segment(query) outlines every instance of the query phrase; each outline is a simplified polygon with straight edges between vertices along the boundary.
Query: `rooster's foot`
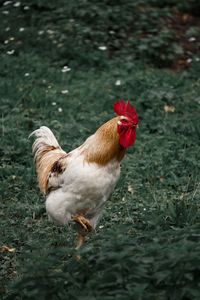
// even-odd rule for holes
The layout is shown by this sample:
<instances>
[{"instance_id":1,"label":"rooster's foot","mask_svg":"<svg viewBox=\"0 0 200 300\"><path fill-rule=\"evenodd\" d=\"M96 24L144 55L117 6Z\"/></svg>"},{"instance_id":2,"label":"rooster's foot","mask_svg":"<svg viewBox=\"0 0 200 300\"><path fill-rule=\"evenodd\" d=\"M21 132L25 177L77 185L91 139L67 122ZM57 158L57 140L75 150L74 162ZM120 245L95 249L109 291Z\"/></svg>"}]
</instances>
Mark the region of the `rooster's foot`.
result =
<instances>
[{"instance_id":1,"label":"rooster's foot","mask_svg":"<svg viewBox=\"0 0 200 300\"><path fill-rule=\"evenodd\" d=\"M87 219L82 215L77 215L72 218L73 220L74 221L82 226L84 230L88 232L92 231L93 228L89 220Z\"/></svg>"}]
</instances>

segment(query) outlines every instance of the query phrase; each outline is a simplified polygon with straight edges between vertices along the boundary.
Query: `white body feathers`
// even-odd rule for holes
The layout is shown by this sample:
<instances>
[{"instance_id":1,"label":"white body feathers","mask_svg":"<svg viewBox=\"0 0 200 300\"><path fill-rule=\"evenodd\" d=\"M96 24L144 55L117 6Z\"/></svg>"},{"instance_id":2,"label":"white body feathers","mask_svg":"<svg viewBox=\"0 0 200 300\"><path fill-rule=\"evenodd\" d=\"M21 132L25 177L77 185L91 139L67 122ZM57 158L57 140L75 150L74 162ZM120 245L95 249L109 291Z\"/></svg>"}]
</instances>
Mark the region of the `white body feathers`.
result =
<instances>
[{"instance_id":1,"label":"white body feathers","mask_svg":"<svg viewBox=\"0 0 200 300\"><path fill-rule=\"evenodd\" d=\"M107 166L99 166L94 163L90 163L84 162L84 155L79 155L78 150L71 152L68 161L67 168L61 176L57 178L55 178L59 188L50 192L46 199L46 208L50 217L57 222L63 224L67 223L74 215L83 213L86 218L90 221L93 228L95 228L105 202L113 191L120 174L120 170L118 162L111 161Z\"/></svg>"}]
</instances>

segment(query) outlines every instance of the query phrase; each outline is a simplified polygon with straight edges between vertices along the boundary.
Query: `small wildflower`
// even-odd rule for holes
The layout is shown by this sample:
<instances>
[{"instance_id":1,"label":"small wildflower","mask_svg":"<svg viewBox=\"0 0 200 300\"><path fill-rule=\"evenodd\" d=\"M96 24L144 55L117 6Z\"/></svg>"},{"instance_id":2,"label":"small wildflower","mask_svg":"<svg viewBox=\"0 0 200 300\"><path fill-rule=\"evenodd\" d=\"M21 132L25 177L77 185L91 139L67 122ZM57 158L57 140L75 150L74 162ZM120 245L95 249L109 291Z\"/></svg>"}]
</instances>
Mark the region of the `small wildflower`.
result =
<instances>
[{"instance_id":1,"label":"small wildflower","mask_svg":"<svg viewBox=\"0 0 200 300\"><path fill-rule=\"evenodd\" d=\"M29 10L31 8L28 6L24 6L24 10Z\"/></svg>"},{"instance_id":2,"label":"small wildflower","mask_svg":"<svg viewBox=\"0 0 200 300\"><path fill-rule=\"evenodd\" d=\"M21 2L16 2L12 5L15 7L19 7L21 4Z\"/></svg>"},{"instance_id":3,"label":"small wildflower","mask_svg":"<svg viewBox=\"0 0 200 300\"><path fill-rule=\"evenodd\" d=\"M188 58L187 61L188 65L189 64L192 62L192 58Z\"/></svg>"},{"instance_id":4,"label":"small wildflower","mask_svg":"<svg viewBox=\"0 0 200 300\"><path fill-rule=\"evenodd\" d=\"M99 228L100 229L104 228L104 225L100 225Z\"/></svg>"},{"instance_id":5,"label":"small wildflower","mask_svg":"<svg viewBox=\"0 0 200 300\"><path fill-rule=\"evenodd\" d=\"M5 6L6 6L12 3L12 1L6 1L2 4Z\"/></svg>"},{"instance_id":6,"label":"small wildflower","mask_svg":"<svg viewBox=\"0 0 200 300\"><path fill-rule=\"evenodd\" d=\"M9 42L10 41L6 40L5 39L4 44L8 44Z\"/></svg>"},{"instance_id":7,"label":"small wildflower","mask_svg":"<svg viewBox=\"0 0 200 300\"><path fill-rule=\"evenodd\" d=\"M39 32L38 30L38 35L43 35L44 34L44 30L40 30Z\"/></svg>"},{"instance_id":8,"label":"small wildflower","mask_svg":"<svg viewBox=\"0 0 200 300\"><path fill-rule=\"evenodd\" d=\"M50 85L48 85L48 89L51 89L53 87Z\"/></svg>"},{"instance_id":9,"label":"small wildflower","mask_svg":"<svg viewBox=\"0 0 200 300\"><path fill-rule=\"evenodd\" d=\"M105 46L99 46L98 49L102 51L104 51L108 48Z\"/></svg>"},{"instance_id":10,"label":"small wildflower","mask_svg":"<svg viewBox=\"0 0 200 300\"><path fill-rule=\"evenodd\" d=\"M16 39L14 37L10 37L9 39L10 41L14 41Z\"/></svg>"},{"instance_id":11,"label":"small wildflower","mask_svg":"<svg viewBox=\"0 0 200 300\"><path fill-rule=\"evenodd\" d=\"M120 86L121 84L121 80L117 80L115 83L116 86Z\"/></svg>"},{"instance_id":12,"label":"small wildflower","mask_svg":"<svg viewBox=\"0 0 200 300\"><path fill-rule=\"evenodd\" d=\"M6 33L8 31L10 31L10 27L6 27L5 29Z\"/></svg>"},{"instance_id":13,"label":"small wildflower","mask_svg":"<svg viewBox=\"0 0 200 300\"><path fill-rule=\"evenodd\" d=\"M26 28L23 27L19 28L19 32L23 32L25 29Z\"/></svg>"},{"instance_id":14,"label":"small wildflower","mask_svg":"<svg viewBox=\"0 0 200 300\"><path fill-rule=\"evenodd\" d=\"M200 58L198 57L196 57L195 59L198 63L200 60Z\"/></svg>"},{"instance_id":15,"label":"small wildflower","mask_svg":"<svg viewBox=\"0 0 200 300\"><path fill-rule=\"evenodd\" d=\"M72 69L67 66L64 66L62 70L61 70L63 73L68 72Z\"/></svg>"},{"instance_id":16,"label":"small wildflower","mask_svg":"<svg viewBox=\"0 0 200 300\"><path fill-rule=\"evenodd\" d=\"M70 92L67 90L62 90L61 93L64 94L68 94Z\"/></svg>"},{"instance_id":17,"label":"small wildflower","mask_svg":"<svg viewBox=\"0 0 200 300\"><path fill-rule=\"evenodd\" d=\"M146 211L146 208L143 208L144 211Z\"/></svg>"},{"instance_id":18,"label":"small wildflower","mask_svg":"<svg viewBox=\"0 0 200 300\"><path fill-rule=\"evenodd\" d=\"M12 50L5 52L9 55L13 55L15 51L16 50Z\"/></svg>"},{"instance_id":19,"label":"small wildflower","mask_svg":"<svg viewBox=\"0 0 200 300\"><path fill-rule=\"evenodd\" d=\"M27 73L24 74L25 77L27 77L31 74L27 72Z\"/></svg>"},{"instance_id":20,"label":"small wildflower","mask_svg":"<svg viewBox=\"0 0 200 300\"><path fill-rule=\"evenodd\" d=\"M2 11L2 14L7 15L9 14L9 11L5 10L6 11Z\"/></svg>"},{"instance_id":21,"label":"small wildflower","mask_svg":"<svg viewBox=\"0 0 200 300\"><path fill-rule=\"evenodd\" d=\"M63 110L60 106L58 109L58 112L62 112Z\"/></svg>"},{"instance_id":22,"label":"small wildflower","mask_svg":"<svg viewBox=\"0 0 200 300\"><path fill-rule=\"evenodd\" d=\"M54 31L49 29L48 28L47 33L50 35L54 34Z\"/></svg>"},{"instance_id":23,"label":"small wildflower","mask_svg":"<svg viewBox=\"0 0 200 300\"><path fill-rule=\"evenodd\" d=\"M109 33L112 35L116 33L112 30L109 31Z\"/></svg>"},{"instance_id":24,"label":"small wildflower","mask_svg":"<svg viewBox=\"0 0 200 300\"><path fill-rule=\"evenodd\" d=\"M57 103L56 102L52 102L52 106L55 106Z\"/></svg>"},{"instance_id":25,"label":"small wildflower","mask_svg":"<svg viewBox=\"0 0 200 300\"><path fill-rule=\"evenodd\" d=\"M57 44L58 49L59 48L62 48L63 47L63 43L61 43Z\"/></svg>"},{"instance_id":26,"label":"small wildflower","mask_svg":"<svg viewBox=\"0 0 200 300\"><path fill-rule=\"evenodd\" d=\"M187 40L190 42L192 42L196 41L196 37L191 37Z\"/></svg>"}]
</instances>

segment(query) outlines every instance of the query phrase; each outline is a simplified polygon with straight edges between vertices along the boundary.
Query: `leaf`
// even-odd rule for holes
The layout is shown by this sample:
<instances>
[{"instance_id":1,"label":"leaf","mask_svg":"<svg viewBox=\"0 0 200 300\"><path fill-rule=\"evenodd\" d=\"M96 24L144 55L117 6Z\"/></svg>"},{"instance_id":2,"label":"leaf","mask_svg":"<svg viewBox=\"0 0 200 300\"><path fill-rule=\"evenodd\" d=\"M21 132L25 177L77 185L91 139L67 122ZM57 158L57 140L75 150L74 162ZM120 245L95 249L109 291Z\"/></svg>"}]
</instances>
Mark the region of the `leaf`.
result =
<instances>
[{"instance_id":1,"label":"leaf","mask_svg":"<svg viewBox=\"0 0 200 300\"><path fill-rule=\"evenodd\" d=\"M164 111L167 113L174 113L175 111L175 107L171 105L164 105Z\"/></svg>"},{"instance_id":2,"label":"leaf","mask_svg":"<svg viewBox=\"0 0 200 300\"><path fill-rule=\"evenodd\" d=\"M1 245L0 252L3 253L12 253L16 251L16 249L14 248L9 247L5 245L3 245L2 247Z\"/></svg>"}]
</instances>

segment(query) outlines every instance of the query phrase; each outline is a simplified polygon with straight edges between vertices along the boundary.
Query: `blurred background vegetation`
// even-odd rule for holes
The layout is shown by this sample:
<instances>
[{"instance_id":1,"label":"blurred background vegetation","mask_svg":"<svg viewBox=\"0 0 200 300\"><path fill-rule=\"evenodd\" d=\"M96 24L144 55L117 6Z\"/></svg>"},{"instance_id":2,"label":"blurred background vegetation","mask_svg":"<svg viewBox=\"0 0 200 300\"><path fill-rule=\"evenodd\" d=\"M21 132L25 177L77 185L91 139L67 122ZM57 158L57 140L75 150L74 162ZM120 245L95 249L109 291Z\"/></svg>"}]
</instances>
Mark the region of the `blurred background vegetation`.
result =
<instances>
[{"instance_id":1,"label":"blurred background vegetation","mask_svg":"<svg viewBox=\"0 0 200 300\"><path fill-rule=\"evenodd\" d=\"M107 299L171 299L200 299L200 242L199 181L200 159L199 143L200 129L199 117L200 109L200 2L196 0L181 1L177 0L121 0L105 1L90 0L64 1L25 0L21 1L0 1L0 44L1 58L0 79L1 137L0 152L1 156L0 175L1 179L0 222L0 294L3 299ZM78 146L104 122L113 116L113 103L120 98L129 99L135 105L140 116L140 125L136 146L129 150L122 164L122 174L116 189L105 209L104 215L96 234L90 236L87 244L81 251L81 261L75 261L74 245L75 233L73 226L58 228L48 221L45 211L44 198L39 194L31 153L31 143L27 138L31 131L42 125L47 125L53 130L64 149L68 151ZM5 245L10 247L14 252L5 252Z\"/></svg>"},{"instance_id":2,"label":"blurred background vegetation","mask_svg":"<svg viewBox=\"0 0 200 300\"><path fill-rule=\"evenodd\" d=\"M200 5L198 1L192 0L188 1L166 0L161 1L157 0L117 1L67 1L61 0L58 2L51 0L47 2L41 0L17 2L9 1L2 2L2 15L1 38L4 43L1 47L3 51L11 49L13 44L16 55L22 52L30 53L30 51L47 56L53 62L73 62L74 65L101 66L105 63L103 58L106 56L109 60L119 56L124 61L143 60L157 67L167 67L180 68L186 66L192 62L189 61L198 58L199 52L199 48L200 22L199 18L200 10ZM10 32L9 27L16 40L9 40L8 37ZM104 47L103 54L99 51L100 47Z\"/></svg>"}]
</instances>

